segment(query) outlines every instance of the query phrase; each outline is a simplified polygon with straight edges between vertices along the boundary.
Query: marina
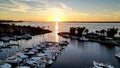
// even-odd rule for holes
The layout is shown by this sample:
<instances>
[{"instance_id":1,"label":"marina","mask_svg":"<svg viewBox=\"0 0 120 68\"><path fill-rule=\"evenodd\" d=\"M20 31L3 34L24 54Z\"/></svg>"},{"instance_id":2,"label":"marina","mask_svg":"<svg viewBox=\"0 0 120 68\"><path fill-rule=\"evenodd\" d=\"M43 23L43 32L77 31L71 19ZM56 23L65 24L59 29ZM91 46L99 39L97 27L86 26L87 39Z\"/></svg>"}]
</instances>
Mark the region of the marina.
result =
<instances>
[{"instance_id":1,"label":"marina","mask_svg":"<svg viewBox=\"0 0 120 68\"><path fill-rule=\"evenodd\" d=\"M95 60L98 62L107 63L105 62L110 62L115 68L119 68L120 62L118 58L114 56L116 55L115 54L119 53L120 49L119 49L120 47L118 46L108 46L105 44L101 44L96 42L86 41L77 40L68 38L64 38L56 34L56 29L58 27L52 27L57 24L54 23L53 24L45 23L34 23L33 27L34 26L38 25L39 26L46 26L46 30L48 27L47 27L49 24L49 29L52 30L52 33L49 33L44 35L40 35L32 36L32 38L28 40L23 39L14 41L15 40L11 40L8 42L2 42L1 40L1 45L6 44L17 44L20 46L11 46L11 48L1 48L0 55L0 59L2 60L6 60L8 55L12 56L16 56L17 53L19 57L24 58L28 57L32 55L35 55L36 52L42 51L45 46L44 45L40 46L42 47L36 46L42 44L42 42L46 42L45 41L50 43L54 42L58 42L63 40L67 40L69 43L66 48L65 46L62 47L66 49L63 49L59 57L58 55L60 54L55 54L58 56L56 60L55 57L53 60L55 59L55 62L52 63L51 59L49 63L51 63L53 64L48 67L51 68L79 68L77 67L83 68L87 67L87 68L95 66L93 64L94 59ZM69 29L70 26L74 25L71 23L59 23L58 26L59 29L57 29L58 33L59 32L69 31ZM113 25L119 28L119 24L116 23L116 24L109 23L108 25L108 22L106 26L104 22L105 27L104 25L102 28L100 26L99 29L105 28L108 27L113 27L109 25ZM95 24L94 22L94 27L92 26L88 28L92 31L94 31L94 28L99 26L102 25L97 23ZM29 22L27 23L16 23L16 25L27 25L31 24L31 25L33 24ZM43 56L43 54L39 53L37 53L35 57L39 56ZM84 26L89 23L81 23L78 25ZM68 29L60 29L61 26L65 27L69 28ZM22 67L30 67L28 66L19 66ZM49 50L45 51L43 52L49 52ZM34 47L36 49L31 49ZM59 43L62 44L63 44L63 42ZM79 24L77 23L75 24L77 24L76 26ZM29 62L30 60L32 64L32 62L30 59ZM92 22L91 24L93 25ZM66 25L69 25L69 27L68 26ZM28 51L31 50L30 52ZM87 25L86 27L88 27ZM44 67L44 64L43 65Z\"/></svg>"},{"instance_id":2,"label":"marina","mask_svg":"<svg viewBox=\"0 0 120 68\"><path fill-rule=\"evenodd\" d=\"M48 67L48 65L52 65L55 60L56 60L57 56L59 56L61 53L62 49L64 49L63 46L67 46L68 42L64 42L65 41L61 42L55 42L51 43L47 42L40 43L40 44L32 48L25 48L28 49L20 52L15 52L17 53L13 56L8 57L10 56L8 55L7 59L3 61L1 59L0 68L18 68L16 67L20 68L18 67L23 67L27 66L29 68L34 67L41 68L45 68L47 64ZM41 50L39 52L39 49L43 49Z\"/></svg>"},{"instance_id":3,"label":"marina","mask_svg":"<svg viewBox=\"0 0 120 68\"><path fill-rule=\"evenodd\" d=\"M120 0L0 0L0 68L120 68Z\"/></svg>"}]
</instances>

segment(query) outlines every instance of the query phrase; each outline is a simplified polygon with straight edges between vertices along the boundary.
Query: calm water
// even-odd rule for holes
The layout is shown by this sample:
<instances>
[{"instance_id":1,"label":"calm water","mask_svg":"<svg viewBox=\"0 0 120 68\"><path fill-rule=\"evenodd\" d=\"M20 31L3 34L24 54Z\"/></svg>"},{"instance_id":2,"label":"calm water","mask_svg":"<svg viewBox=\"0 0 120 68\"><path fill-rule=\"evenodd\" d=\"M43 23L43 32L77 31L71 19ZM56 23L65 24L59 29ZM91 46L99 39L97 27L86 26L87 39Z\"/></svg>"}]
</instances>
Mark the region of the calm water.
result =
<instances>
[{"instance_id":1,"label":"calm water","mask_svg":"<svg viewBox=\"0 0 120 68\"><path fill-rule=\"evenodd\" d=\"M53 31L53 33L49 33L49 34L33 36L31 40L24 40L14 41L10 41L10 43L17 43L21 46L15 46L9 49L10 48L4 49L3 48L1 53L0 51L0 59L5 59L7 54L9 54L14 55L16 50L22 50L27 47L31 47L36 45L40 43L38 42L46 41L44 40L49 41L53 41L68 40L70 43L62 53L60 57L59 55L57 59L50 68L88 68L93 66L92 61L94 60L105 63L106 62L112 62L110 63L116 67L116 68L120 68L120 60L117 59L114 55L120 51L120 47L114 46L116 47L108 47L98 43L94 42L83 42L75 40L67 39L65 39L57 35L58 32L66 31L67 32L69 31L69 27L75 26L75 27L79 26L83 27L84 26L90 30L90 32L93 31L97 30L104 29L112 27L116 27L120 29L120 23L113 23L115 24L111 23L34 23L27 22L23 23L17 23L17 25L29 25L37 27L39 26L42 27L44 26L46 29L49 29Z\"/></svg>"}]
</instances>

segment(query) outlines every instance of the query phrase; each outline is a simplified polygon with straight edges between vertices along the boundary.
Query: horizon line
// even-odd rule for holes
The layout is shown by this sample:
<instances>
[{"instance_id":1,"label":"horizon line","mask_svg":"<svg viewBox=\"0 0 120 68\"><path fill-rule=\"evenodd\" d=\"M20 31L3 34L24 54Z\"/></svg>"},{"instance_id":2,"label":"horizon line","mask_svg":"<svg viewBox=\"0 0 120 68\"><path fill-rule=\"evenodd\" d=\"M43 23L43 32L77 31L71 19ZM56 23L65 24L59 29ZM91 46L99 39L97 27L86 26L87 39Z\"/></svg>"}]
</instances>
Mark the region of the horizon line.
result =
<instances>
[{"instance_id":1,"label":"horizon line","mask_svg":"<svg viewBox=\"0 0 120 68\"><path fill-rule=\"evenodd\" d=\"M116 23L120 23L120 21L59 21L62 23L113 23L111 22ZM45 22L50 22L51 23L56 21L30 21L18 20L0 20L0 21L4 21L8 22L6 21L19 22L42 22L47 23Z\"/></svg>"}]
</instances>

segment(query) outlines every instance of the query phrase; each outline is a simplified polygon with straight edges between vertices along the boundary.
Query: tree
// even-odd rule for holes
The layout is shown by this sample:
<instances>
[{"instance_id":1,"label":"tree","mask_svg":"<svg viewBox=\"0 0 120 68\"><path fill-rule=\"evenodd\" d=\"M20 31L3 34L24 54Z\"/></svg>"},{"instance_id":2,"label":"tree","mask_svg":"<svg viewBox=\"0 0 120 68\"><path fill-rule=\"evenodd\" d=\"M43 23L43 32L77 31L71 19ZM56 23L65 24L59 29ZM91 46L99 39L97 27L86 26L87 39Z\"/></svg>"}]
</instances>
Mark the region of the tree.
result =
<instances>
[{"instance_id":1,"label":"tree","mask_svg":"<svg viewBox=\"0 0 120 68\"><path fill-rule=\"evenodd\" d=\"M106 29L105 31L105 29L101 29L103 30L100 30L101 36L105 36Z\"/></svg>"},{"instance_id":2,"label":"tree","mask_svg":"<svg viewBox=\"0 0 120 68\"><path fill-rule=\"evenodd\" d=\"M117 28L113 28L115 27L111 28L108 28L106 32L107 32L107 36L109 37L113 37L112 38L116 35L114 34L117 34L119 29Z\"/></svg>"},{"instance_id":3,"label":"tree","mask_svg":"<svg viewBox=\"0 0 120 68\"><path fill-rule=\"evenodd\" d=\"M83 32L85 29L85 27L77 27L77 32L79 37L81 37L83 33Z\"/></svg>"},{"instance_id":4,"label":"tree","mask_svg":"<svg viewBox=\"0 0 120 68\"><path fill-rule=\"evenodd\" d=\"M74 35L75 37L76 32L76 28L74 27L70 27L70 35Z\"/></svg>"},{"instance_id":5,"label":"tree","mask_svg":"<svg viewBox=\"0 0 120 68\"><path fill-rule=\"evenodd\" d=\"M96 30L95 32L98 34L100 34L100 31Z\"/></svg>"},{"instance_id":6,"label":"tree","mask_svg":"<svg viewBox=\"0 0 120 68\"><path fill-rule=\"evenodd\" d=\"M6 31L7 35L13 35L14 29L11 27L9 27Z\"/></svg>"},{"instance_id":7,"label":"tree","mask_svg":"<svg viewBox=\"0 0 120 68\"><path fill-rule=\"evenodd\" d=\"M85 29L84 33L87 34L88 34L89 30L90 29Z\"/></svg>"},{"instance_id":8,"label":"tree","mask_svg":"<svg viewBox=\"0 0 120 68\"><path fill-rule=\"evenodd\" d=\"M119 38L120 36L120 31L119 33Z\"/></svg>"},{"instance_id":9,"label":"tree","mask_svg":"<svg viewBox=\"0 0 120 68\"><path fill-rule=\"evenodd\" d=\"M3 32L1 28L0 29L0 36L1 36Z\"/></svg>"}]
</instances>

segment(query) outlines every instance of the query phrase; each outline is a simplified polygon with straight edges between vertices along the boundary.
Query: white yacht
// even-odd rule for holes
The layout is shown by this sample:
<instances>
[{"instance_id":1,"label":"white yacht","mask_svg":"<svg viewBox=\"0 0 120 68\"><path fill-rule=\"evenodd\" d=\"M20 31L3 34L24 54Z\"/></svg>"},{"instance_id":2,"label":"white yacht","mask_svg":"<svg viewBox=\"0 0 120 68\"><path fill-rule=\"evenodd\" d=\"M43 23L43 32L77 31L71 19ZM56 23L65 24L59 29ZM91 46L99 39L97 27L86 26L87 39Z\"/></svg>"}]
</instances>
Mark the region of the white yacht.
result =
<instances>
[{"instance_id":1,"label":"white yacht","mask_svg":"<svg viewBox=\"0 0 120 68\"><path fill-rule=\"evenodd\" d=\"M116 57L120 59L120 52L114 55L116 56Z\"/></svg>"},{"instance_id":2,"label":"white yacht","mask_svg":"<svg viewBox=\"0 0 120 68\"><path fill-rule=\"evenodd\" d=\"M5 42L9 42L10 41L10 37L6 36L4 37L2 37L1 40Z\"/></svg>"},{"instance_id":3,"label":"white yacht","mask_svg":"<svg viewBox=\"0 0 120 68\"><path fill-rule=\"evenodd\" d=\"M99 63L95 61L93 61L93 64L95 68L114 68L112 65L108 64Z\"/></svg>"},{"instance_id":4,"label":"white yacht","mask_svg":"<svg viewBox=\"0 0 120 68\"><path fill-rule=\"evenodd\" d=\"M10 64L6 63L2 64L0 64L0 68L12 68L12 66Z\"/></svg>"},{"instance_id":5,"label":"white yacht","mask_svg":"<svg viewBox=\"0 0 120 68\"><path fill-rule=\"evenodd\" d=\"M28 66L18 66L15 68L31 68Z\"/></svg>"},{"instance_id":6,"label":"white yacht","mask_svg":"<svg viewBox=\"0 0 120 68\"><path fill-rule=\"evenodd\" d=\"M89 41L89 39L83 36L78 39L81 41Z\"/></svg>"},{"instance_id":7,"label":"white yacht","mask_svg":"<svg viewBox=\"0 0 120 68\"><path fill-rule=\"evenodd\" d=\"M22 59L16 56L11 56L13 57L8 57L6 61L8 63L19 63L23 60Z\"/></svg>"},{"instance_id":8,"label":"white yacht","mask_svg":"<svg viewBox=\"0 0 120 68\"><path fill-rule=\"evenodd\" d=\"M16 56L21 58L22 59L28 58L28 56L21 52L20 52L16 54Z\"/></svg>"}]
</instances>

